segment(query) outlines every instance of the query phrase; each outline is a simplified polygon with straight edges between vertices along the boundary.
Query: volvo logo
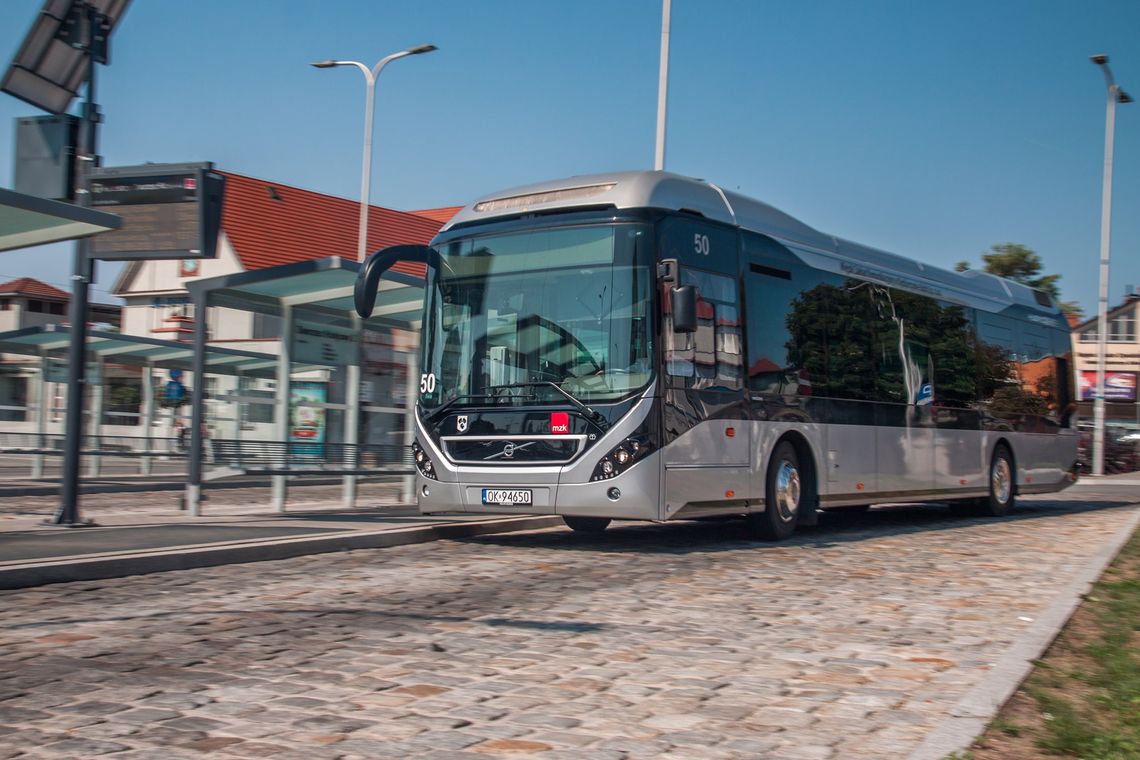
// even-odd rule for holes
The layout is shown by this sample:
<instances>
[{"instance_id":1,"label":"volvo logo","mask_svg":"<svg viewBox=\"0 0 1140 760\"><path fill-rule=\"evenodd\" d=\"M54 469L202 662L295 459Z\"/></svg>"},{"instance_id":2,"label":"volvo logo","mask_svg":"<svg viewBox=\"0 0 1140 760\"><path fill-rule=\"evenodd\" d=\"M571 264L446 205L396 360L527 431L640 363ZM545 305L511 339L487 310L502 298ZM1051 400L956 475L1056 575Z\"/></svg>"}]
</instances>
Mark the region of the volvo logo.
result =
<instances>
[{"instance_id":1,"label":"volvo logo","mask_svg":"<svg viewBox=\"0 0 1140 760\"><path fill-rule=\"evenodd\" d=\"M535 441L529 441L521 444L517 444L512 441L508 441L504 445L502 450L484 458L488 460L501 458L512 459L516 452L535 444Z\"/></svg>"}]
</instances>

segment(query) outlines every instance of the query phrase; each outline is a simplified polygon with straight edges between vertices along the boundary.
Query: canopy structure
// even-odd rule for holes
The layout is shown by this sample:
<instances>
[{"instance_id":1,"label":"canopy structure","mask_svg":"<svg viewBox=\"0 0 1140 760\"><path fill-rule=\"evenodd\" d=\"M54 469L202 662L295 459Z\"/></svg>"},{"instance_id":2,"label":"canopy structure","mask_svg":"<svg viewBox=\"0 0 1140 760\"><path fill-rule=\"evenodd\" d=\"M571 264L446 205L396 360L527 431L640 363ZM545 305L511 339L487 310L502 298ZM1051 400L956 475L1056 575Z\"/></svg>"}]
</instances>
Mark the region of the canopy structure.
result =
<instances>
[{"instance_id":1,"label":"canopy structure","mask_svg":"<svg viewBox=\"0 0 1140 760\"><path fill-rule=\"evenodd\" d=\"M336 317L350 318L354 315L353 291L360 263L338 257L329 257L189 282L186 287L195 301L208 296L210 307L223 307L281 317L288 308L301 306ZM417 328L421 315L424 279L411 272L412 267L395 267L385 274L370 323L412 329Z\"/></svg>"},{"instance_id":2,"label":"canopy structure","mask_svg":"<svg viewBox=\"0 0 1140 760\"><path fill-rule=\"evenodd\" d=\"M276 440L286 445L290 438L291 375L302 370L305 363L321 362L326 367L343 368L344 404L325 404L326 408L344 410L342 436L345 447L343 504L347 507L355 505L359 453L361 398L361 357L365 327L387 327L411 331L418 329L422 310L424 281L422 267L401 263L387 272L381 284L373 316L365 322L354 312L353 291L361 264L351 259L329 257L193 281L186 284L195 307L195 374L208 371L209 353L206 330L208 308L227 308L280 318L281 340L276 368L275 403ZM200 394L192 399L190 458L186 502L192 514L198 514L201 497L201 430L205 412ZM380 413L404 415L403 442L410 446L414 430L412 402L418 391L416 362L413 353L406 367L407 402L403 408L374 406ZM279 511L284 511L287 475L273 475L273 502ZM413 479L405 479L405 498L412 499Z\"/></svg>"},{"instance_id":3,"label":"canopy structure","mask_svg":"<svg viewBox=\"0 0 1140 760\"><path fill-rule=\"evenodd\" d=\"M120 228L122 219L115 215L78 206L19 193L5 189L0 189L0 252L83 237Z\"/></svg>"},{"instance_id":4,"label":"canopy structure","mask_svg":"<svg viewBox=\"0 0 1140 760\"><path fill-rule=\"evenodd\" d=\"M195 348L191 343L170 341L101 331L89 331L88 336L88 355L94 359L122 365L166 369L192 370ZM71 344L71 330L66 326L51 324L0 333L0 353L7 353L34 356L48 356L59 354ZM240 375L272 379L276 377L277 355L217 347L207 347L204 370L207 374Z\"/></svg>"}]
</instances>

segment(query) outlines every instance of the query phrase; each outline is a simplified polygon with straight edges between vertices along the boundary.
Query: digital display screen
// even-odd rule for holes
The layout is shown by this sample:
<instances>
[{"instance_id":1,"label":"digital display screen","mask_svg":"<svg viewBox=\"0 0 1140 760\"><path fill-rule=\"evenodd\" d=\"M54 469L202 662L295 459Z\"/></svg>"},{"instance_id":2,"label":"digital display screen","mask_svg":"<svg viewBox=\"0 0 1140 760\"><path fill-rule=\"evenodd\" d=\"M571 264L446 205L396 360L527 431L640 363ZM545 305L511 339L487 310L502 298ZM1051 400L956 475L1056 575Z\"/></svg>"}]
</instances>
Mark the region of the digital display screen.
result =
<instances>
[{"instance_id":1,"label":"digital display screen","mask_svg":"<svg viewBox=\"0 0 1140 760\"><path fill-rule=\"evenodd\" d=\"M94 256L106 260L213 258L216 254L215 247L220 221L224 177L201 166L182 166L176 171L162 171L161 167L137 167L141 170L133 174L130 169L109 169L90 178L91 206L119 215L124 222L119 230L95 237L93 241Z\"/></svg>"}]
</instances>

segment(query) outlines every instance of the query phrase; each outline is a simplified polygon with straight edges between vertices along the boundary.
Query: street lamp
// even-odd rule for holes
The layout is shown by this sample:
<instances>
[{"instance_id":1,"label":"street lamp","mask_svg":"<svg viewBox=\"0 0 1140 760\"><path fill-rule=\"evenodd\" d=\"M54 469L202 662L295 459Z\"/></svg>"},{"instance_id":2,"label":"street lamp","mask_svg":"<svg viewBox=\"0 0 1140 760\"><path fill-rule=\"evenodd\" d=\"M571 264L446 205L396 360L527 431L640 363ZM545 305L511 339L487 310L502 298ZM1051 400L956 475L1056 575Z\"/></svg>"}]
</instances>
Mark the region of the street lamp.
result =
<instances>
[{"instance_id":1,"label":"street lamp","mask_svg":"<svg viewBox=\"0 0 1140 760\"><path fill-rule=\"evenodd\" d=\"M1093 474L1099 476L1104 474L1105 391L1106 343L1108 288L1110 252L1112 174L1115 108L1117 103L1125 104L1132 102L1132 98L1115 83L1108 65L1108 57L1104 55L1093 55L1090 60L1101 69L1105 77L1107 89L1107 103L1104 172L1103 176L1098 317L1098 351L1097 376L1094 403Z\"/></svg>"},{"instance_id":2,"label":"street lamp","mask_svg":"<svg viewBox=\"0 0 1140 760\"><path fill-rule=\"evenodd\" d=\"M432 52L438 48L434 45L424 44L394 53L383 58L370 70L365 64L355 61L327 60L310 63L315 68L330 68L340 66L355 66L362 71L366 79L366 98L361 190L361 203L358 240L358 261L362 263L367 255L367 233L370 187L371 153L373 125L373 106L376 81L381 71L388 62L399 58Z\"/></svg>"}]
</instances>

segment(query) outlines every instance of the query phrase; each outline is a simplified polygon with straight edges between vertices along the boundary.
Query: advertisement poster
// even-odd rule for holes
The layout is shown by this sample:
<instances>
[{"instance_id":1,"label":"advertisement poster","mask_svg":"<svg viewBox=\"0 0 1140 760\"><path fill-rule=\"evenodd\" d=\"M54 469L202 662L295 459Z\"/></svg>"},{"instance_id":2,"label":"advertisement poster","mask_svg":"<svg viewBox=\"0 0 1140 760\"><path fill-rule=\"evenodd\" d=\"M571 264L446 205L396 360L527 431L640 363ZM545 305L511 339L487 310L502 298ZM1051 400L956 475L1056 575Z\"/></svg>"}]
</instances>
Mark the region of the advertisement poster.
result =
<instances>
[{"instance_id":1,"label":"advertisement poster","mask_svg":"<svg viewBox=\"0 0 1140 760\"><path fill-rule=\"evenodd\" d=\"M1119 402L1133 402L1137 400L1137 372L1126 372L1106 371L1105 376L1105 400ZM1097 375L1096 371L1082 370L1080 374L1080 397L1081 401L1094 400L1096 391Z\"/></svg>"},{"instance_id":2,"label":"advertisement poster","mask_svg":"<svg viewBox=\"0 0 1140 760\"><path fill-rule=\"evenodd\" d=\"M323 382L307 381L296 381L290 385L289 422L289 439L291 453L300 456L323 457L325 453L326 429L326 410L319 406L327 402L327 384Z\"/></svg>"}]
</instances>

